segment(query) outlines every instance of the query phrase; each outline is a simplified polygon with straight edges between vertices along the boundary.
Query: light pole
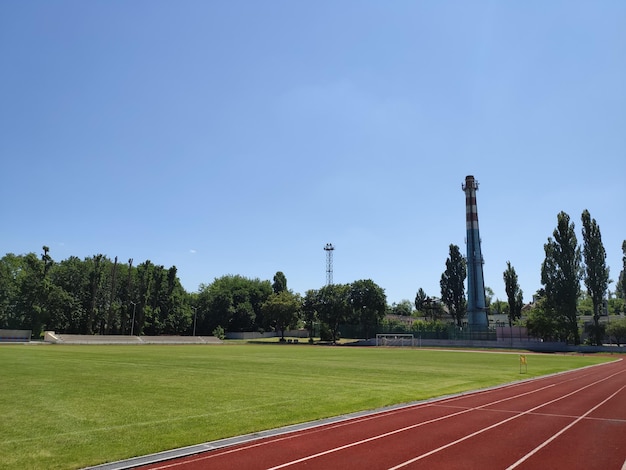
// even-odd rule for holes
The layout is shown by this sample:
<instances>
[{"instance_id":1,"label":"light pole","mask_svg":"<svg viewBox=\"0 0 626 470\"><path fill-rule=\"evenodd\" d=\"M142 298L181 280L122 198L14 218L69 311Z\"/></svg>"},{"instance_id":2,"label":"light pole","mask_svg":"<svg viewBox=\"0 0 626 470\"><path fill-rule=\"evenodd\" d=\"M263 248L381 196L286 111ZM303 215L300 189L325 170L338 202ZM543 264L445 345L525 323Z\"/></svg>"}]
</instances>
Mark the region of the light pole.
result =
<instances>
[{"instance_id":1,"label":"light pole","mask_svg":"<svg viewBox=\"0 0 626 470\"><path fill-rule=\"evenodd\" d=\"M132 304L133 304L133 314L131 328L131 336L135 335L134 334L135 315L136 311L136 303L132 301L129 302Z\"/></svg>"},{"instance_id":2,"label":"light pole","mask_svg":"<svg viewBox=\"0 0 626 470\"><path fill-rule=\"evenodd\" d=\"M197 311L197 307L192 307L194 306L190 307L194 310L194 318L193 333L194 338L196 334L196 329Z\"/></svg>"}]
</instances>

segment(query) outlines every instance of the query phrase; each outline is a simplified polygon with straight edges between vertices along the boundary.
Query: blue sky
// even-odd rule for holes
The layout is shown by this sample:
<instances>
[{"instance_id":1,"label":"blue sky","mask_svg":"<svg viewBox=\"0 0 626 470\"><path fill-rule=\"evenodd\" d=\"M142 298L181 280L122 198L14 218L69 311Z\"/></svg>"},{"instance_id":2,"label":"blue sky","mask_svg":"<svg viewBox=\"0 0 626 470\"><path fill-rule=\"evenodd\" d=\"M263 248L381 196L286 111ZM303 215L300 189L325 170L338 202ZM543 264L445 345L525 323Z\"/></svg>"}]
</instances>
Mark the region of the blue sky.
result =
<instances>
[{"instance_id":1,"label":"blue sky","mask_svg":"<svg viewBox=\"0 0 626 470\"><path fill-rule=\"evenodd\" d=\"M466 175L473 174L481 185L477 195L486 284L502 299L506 298L502 276L508 260L516 270L527 301L539 287L544 244L556 226L556 216L562 210L571 215L582 243L580 214L587 208L599 224L614 281L621 270L621 243L626 237L626 2L369 1L31 1L6 0L0 3L0 72L1 254L37 252L47 244L54 260L98 254L177 267L183 286L191 292L227 273L269 279L282 270L292 290L302 293L326 283L324 244L334 243L334 282L343 283L369 278L385 289L389 303L414 298L419 287L437 297L451 242L465 250L465 196L460 187Z\"/></svg>"}]
</instances>

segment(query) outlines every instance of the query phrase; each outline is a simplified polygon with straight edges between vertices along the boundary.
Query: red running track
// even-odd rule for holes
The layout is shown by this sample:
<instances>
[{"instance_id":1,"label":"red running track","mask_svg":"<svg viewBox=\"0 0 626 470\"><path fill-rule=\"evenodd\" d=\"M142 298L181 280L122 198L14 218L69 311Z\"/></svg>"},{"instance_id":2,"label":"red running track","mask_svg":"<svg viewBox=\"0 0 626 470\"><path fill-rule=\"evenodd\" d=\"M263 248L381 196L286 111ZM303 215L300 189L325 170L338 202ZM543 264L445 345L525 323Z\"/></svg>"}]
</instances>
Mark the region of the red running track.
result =
<instances>
[{"instance_id":1,"label":"red running track","mask_svg":"<svg viewBox=\"0 0 626 470\"><path fill-rule=\"evenodd\" d=\"M273 437L143 467L151 470L246 469L327 469L331 468L358 469L507 469L626 469L626 361L620 361L461 396L434 401Z\"/></svg>"}]
</instances>

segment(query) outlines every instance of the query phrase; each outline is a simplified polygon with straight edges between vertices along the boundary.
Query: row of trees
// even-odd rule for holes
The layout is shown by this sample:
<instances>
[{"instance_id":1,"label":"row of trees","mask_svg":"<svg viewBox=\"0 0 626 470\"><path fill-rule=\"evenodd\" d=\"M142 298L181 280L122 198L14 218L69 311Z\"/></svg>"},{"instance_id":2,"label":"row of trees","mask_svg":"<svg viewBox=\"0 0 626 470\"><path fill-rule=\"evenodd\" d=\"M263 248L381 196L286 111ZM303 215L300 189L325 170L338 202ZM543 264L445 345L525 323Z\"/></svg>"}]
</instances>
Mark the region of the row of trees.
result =
<instances>
[{"instance_id":1,"label":"row of trees","mask_svg":"<svg viewBox=\"0 0 626 470\"><path fill-rule=\"evenodd\" d=\"M581 215L583 244L581 249L576 236L575 225L564 211L557 215L557 227L544 246L545 258L541 268L541 280L543 287L538 294L539 299L529 317L527 324L532 333L543 338L564 340L576 344L580 344L580 331L578 317L578 306L582 291L581 280L586 288L586 293L592 304L593 323L588 329L592 343L601 344L605 333L605 327L600 322L609 284L609 268L606 264L606 253L603 245L599 226L586 209ZM626 270L626 239L622 244L624 268L621 273L616 288L616 294L623 299L626 281L624 274Z\"/></svg>"},{"instance_id":2,"label":"row of trees","mask_svg":"<svg viewBox=\"0 0 626 470\"><path fill-rule=\"evenodd\" d=\"M433 321L441 318L444 312L444 306L448 313L454 320L457 325L461 327L467 312L467 301L465 293L465 281L467 274L466 259L461 255L460 248L452 243L449 248L449 256L446 261L446 269L442 275L440 281L441 296L440 300L429 297L421 287L418 291L414 302L416 310ZM508 300L504 309L498 300L494 311L507 311L510 325L521 317L521 312L523 305L523 292L519 286L517 274L511 263L507 260L507 269L502 273ZM493 292L490 288L486 288L487 307L489 311L492 302Z\"/></svg>"},{"instance_id":3,"label":"row of trees","mask_svg":"<svg viewBox=\"0 0 626 470\"><path fill-rule=\"evenodd\" d=\"M338 284L328 285L318 290L308 290L303 297L287 288L286 276L281 272L277 272L273 282L250 279L235 274L216 279L211 285L202 285L196 299L198 328L199 334L208 334L220 329L228 331L263 331L274 330L280 332L283 337L286 329L306 325L312 336L314 324L319 321L328 329L329 339L337 339L340 325L349 323L361 325L366 335L373 334L376 326L386 313L386 297L383 289L371 280L359 280L349 284Z\"/></svg>"},{"instance_id":4,"label":"row of trees","mask_svg":"<svg viewBox=\"0 0 626 470\"><path fill-rule=\"evenodd\" d=\"M66 333L95 334L178 334L189 331L192 316L189 298L178 279L176 267L166 268L154 264L148 260L135 267L131 258L127 264L120 264L116 257L113 261L101 254L82 259L73 256L56 264L51 258L48 247L44 246L41 258L32 253L21 255L7 254L0 261L0 328L17 329L31 329L36 338L44 328Z\"/></svg>"},{"instance_id":5,"label":"row of trees","mask_svg":"<svg viewBox=\"0 0 626 470\"><path fill-rule=\"evenodd\" d=\"M384 290L370 280L355 281L351 284L326 286L320 289L307 291L303 297L287 289L287 279L281 271L275 274L273 282L230 275L215 279L213 283L201 286L197 293L186 293L178 279L176 267L165 268L147 260L134 267L132 258L124 264L100 254L82 260L74 256L55 263L45 245L42 256L6 254L0 261L0 328L31 329L36 337L44 328L66 333L95 334L211 334L216 331L253 331L274 329L284 333L287 328L305 324L311 329L314 322L322 322L333 339L337 337L339 324L359 324L366 335L373 334L378 321L387 314L414 315L410 300L387 306ZM610 279L598 224L585 210L582 215L583 247L578 246L573 224L566 213L557 214L557 227L544 247L546 256L541 268L542 288L528 319L528 326L537 337L580 342L578 315L581 296L589 301L594 320L592 335L596 343L600 343L604 334L603 327L599 320ZM420 287L413 303L418 314L434 321L442 317L445 309L460 326L466 314L465 284L466 264L458 246L451 244L446 268L440 279L441 301L430 298ZM514 267L508 261L503 276L508 302L495 301L491 311L508 312L510 324L520 319L524 298ZM624 269L614 290L623 300L625 289ZM626 240L622 247L626 266ZM586 287L586 293L581 293L581 279Z\"/></svg>"},{"instance_id":6,"label":"row of trees","mask_svg":"<svg viewBox=\"0 0 626 470\"><path fill-rule=\"evenodd\" d=\"M606 253L603 245L599 226L586 209L581 214L583 246L578 245L574 224L567 213L562 212L557 215L557 227L544 246L545 259L541 267L541 277L542 289L537 293L538 301L534 304L526 324L534 335L547 339L556 339L580 344L579 316L581 300L590 301L593 323L588 329L593 343L601 344L605 335L605 327L600 321L606 301L609 282L609 268L606 264ZM415 308L434 320L440 316L443 305L460 327L466 314L466 300L465 293L466 263L457 245L450 245L450 252L440 281L441 304L432 300L420 287L415 298ZM523 306L523 296L514 267L508 261L503 276L507 298L506 307L497 304L494 310L508 312L509 326L520 319ZM626 240L622 243L623 265L615 291L617 297L626 300ZM586 288L586 292L582 292L581 281Z\"/></svg>"},{"instance_id":7,"label":"row of trees","mask_svg":"<svg viewBox=\"0 0 626 470\"><path fill-rule=\"evenodd\" d=\"M101 254L83 259L72 257L57 263L52 260L48 247L44 246L41 258L33 253L25 255L6 254L0 261L0 329L31 329L35 338L45 329L72 334L104 334L171 335L191 334L206 335L228 331L283 331L306 324L311 331L315 322L322 322L332 339L337 338L339 325L347 323L360 324L368 334L373 333L378 321L384 317L387 308L384 290L370 280L356 281L350 284L326 286L318 290L308 290L304 298L288 289L286 276L281 272L276 273L273 282L230 275L215 279L213 283L201 286L198 293L186 293L178 279L176 266L167 269L148 260L134 267L132 258L124 265Z\"/></svg>"}]
</instances>

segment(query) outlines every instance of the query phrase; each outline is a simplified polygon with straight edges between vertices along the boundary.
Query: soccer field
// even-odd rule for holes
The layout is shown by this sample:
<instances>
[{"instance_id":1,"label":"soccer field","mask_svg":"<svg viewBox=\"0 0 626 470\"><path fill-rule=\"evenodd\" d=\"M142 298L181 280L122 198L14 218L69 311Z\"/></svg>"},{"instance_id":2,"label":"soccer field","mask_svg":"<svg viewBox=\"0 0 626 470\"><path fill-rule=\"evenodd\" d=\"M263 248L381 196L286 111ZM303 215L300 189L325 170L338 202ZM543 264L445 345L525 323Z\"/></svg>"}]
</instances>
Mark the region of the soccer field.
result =
<instances>
[{"instance_id":1,"label":"soccer field","mask_svg":"<svg viewBox=\"0 0 626 470\"><path fill-rule=\"evenodd\" d=\"M251 344L215 346L102 346L4 345L0 347L0 436L0 468L27 469L79 468L100 463L341 414L461 392L606 361L611 358L573 355L527 355L527 373L520 374L518 354L388 348L330 347L305 345Z\"/></svg>"}]
</instances>

